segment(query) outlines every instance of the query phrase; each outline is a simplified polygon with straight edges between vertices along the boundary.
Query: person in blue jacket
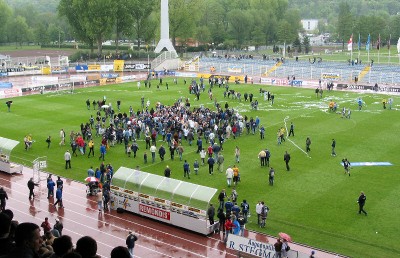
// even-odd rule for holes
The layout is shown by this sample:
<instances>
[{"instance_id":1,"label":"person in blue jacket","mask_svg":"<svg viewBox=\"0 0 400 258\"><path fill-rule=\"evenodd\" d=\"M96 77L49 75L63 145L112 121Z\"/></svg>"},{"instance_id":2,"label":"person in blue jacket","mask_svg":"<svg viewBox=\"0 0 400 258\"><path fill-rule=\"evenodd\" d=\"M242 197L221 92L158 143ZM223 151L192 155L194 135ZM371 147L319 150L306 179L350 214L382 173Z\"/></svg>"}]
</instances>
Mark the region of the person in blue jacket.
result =
<instances>
[{"instance_id":1,"label":"person in blue jacket","mask_svg":"<svg viewBox=\"0 0 400 258\"><path fill-rule=\"evenodd\" d=\"M64 208L62 200L62 191L61 187L58 187L57 191L56 192L56 197L57 201L54 204L54 206L55 208L58 203L60 208Z\"/></svg>"},{"instance_id":2,"label":"person in blue jacket","mask_svg":"<svg viewBox=\"0 0 400 258\"><path fill-rule=\"evenodd\" d=\"M51 176L48 180L47 185L48 191L48 195L47 199L51 198L50 197L50 196L54 196L54 191L55 183L52 179Z\"/></svg>"},{"instance_id":3,"label":"person in blue jacket","mask_svg":"<svg viewBox=\"0 0 400 258\"><path fill-rule=\"evenodd\" d=\"M101 158L104 162L105 158L106 150L106 147L103 143L100 147L100 154L99 161Z\"/></svg>"},{"instance_id":4,"label":"person in blue jacket","mask_svg":"<svg viewBox=\"0 0 400 258\"><path fill-rule=\"evenodd\" d=\"M233 221L233 226L234 224L233 230L233 234L235 235L239 235L240 231L241 231L240 229L240 225L235 215L235 219Z\"/></svg>"}]
</instances>

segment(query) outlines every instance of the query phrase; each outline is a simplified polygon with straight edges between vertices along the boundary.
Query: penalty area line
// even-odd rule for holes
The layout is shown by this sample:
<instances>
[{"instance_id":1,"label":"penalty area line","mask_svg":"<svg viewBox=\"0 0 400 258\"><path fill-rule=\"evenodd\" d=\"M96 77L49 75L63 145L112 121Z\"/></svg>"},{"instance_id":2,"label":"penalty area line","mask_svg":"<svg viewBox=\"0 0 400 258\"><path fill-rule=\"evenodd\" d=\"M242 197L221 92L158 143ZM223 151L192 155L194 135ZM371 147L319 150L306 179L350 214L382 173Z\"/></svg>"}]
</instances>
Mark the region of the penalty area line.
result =
<instances>
[{"instance_id":1,"label":"penalty area line","mask_svg":"<svg viewBox=\"0 0 400 258\"><path fill-rule=\"evenodd\" d=\"M311 156L309 156L309 154L296 144L296 143L289 139L287 125L287 121L289 118L289 116L286 116L284 119L284 124L287 135L287 140L290 142L297 148L304 153L307 157L311 158Z\"/></svg>"}]
</instances>

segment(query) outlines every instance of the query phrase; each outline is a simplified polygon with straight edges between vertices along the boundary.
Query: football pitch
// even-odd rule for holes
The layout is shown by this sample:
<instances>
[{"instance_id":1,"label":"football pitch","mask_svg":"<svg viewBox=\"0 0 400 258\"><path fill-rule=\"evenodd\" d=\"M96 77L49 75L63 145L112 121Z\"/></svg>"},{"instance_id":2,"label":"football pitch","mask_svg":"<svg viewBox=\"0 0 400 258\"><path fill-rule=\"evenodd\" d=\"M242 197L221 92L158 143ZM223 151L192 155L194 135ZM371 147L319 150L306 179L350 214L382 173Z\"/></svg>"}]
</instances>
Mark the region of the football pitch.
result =
<instances>
[{"instance_id":1,"label":"football pitch","mask_svg":"<svg viewBox=\"0 0 400 258\"><path fill-rule=\"evenodd\" d=\"M399 178L400 168L398 161L400 141L399 96L332 91L325 90L322 97L317 97L313 89L236 84L231 83L229 87L242 93L242 100L224 98L224 88L213 87L213 95L223 108L226 102L243 116L259 118L266 130L265 139L261 140L258 130L255 135L244 132L240 137L227 139L224 144L223 154L225 158L224 172L228 165L235 164L234 149L238 145L241 151L239 167L241 180L237 187L239 206L244 198L250 203L251 213L246 228L276 236L280 232L289 233L294 241L353 257L397 257L398 232L400 232L398 196L400 192ZM32 167L32 161L38 157L47 156L48 172L81 181L87 176L87 170L91 165L95 168L100 165L99 156L100 137L95 137L95 157L88 158L85 154L71 159L72 169L65 170L63 156L68 146L70 131L80 132L80 124L89 122L90 115L96 116L96 109L87 109L85 101L101 100L105 96L116 110L117 100L121 100L121 112L129 113L129 105L135 112L141 108L141 96L150 101L152 108L158 102L164 105L172 105L178 98L189 99L192 108L202 105L215 111L214 101L209 98L207 92L201 94L198 102L190 92L180 77L176 86L170 78L166 78L159 90L153 80L151 88L144 88L144 82L139 90L134 83L76 89L73 94L48 93L14 98L10 113L4 103L0 113L0 136L22 142L12 151L11 160ZM143 157L145 146L142 135L137 158L127 157L122 143L107 150L105 163L111 163L116 171L121 166L133 168L139 166L142 171L162 175L166 165L170 166L173 178L187 180L183 175L183 162L176 156L171 162L168 149L165 161L161 161L157 155L156 162L144 164ZM197 176L192 173L190 182L220 189L226 188L228 196L232 192L227 186L225 174L215 171L213 176L208 175L208 166L201 166ZM274 187L268 184L268 167L261 167L257 156L260 151L267 148L271 151L270 165L276 170ZM346 175L340 161L345 157L351 162L390 162L392 166L352 166L351 176ZM261 229L257 226L256 203L262 199L270 209L266 227ZM183 140L183 159L188 161L192 168L195 159L201 160L194 142L192 146ZM281 144L277 145L277 131L282 127L289 126L292 121L295 135ZM343 107L352 109L350 120L328 110L329 101L337 101L339 114ZM357 198L362 190L367 197L365 208L369 216L358 215ZM249 102L243 100L244 92L253 93L259 103L258 110L252 110ZM273 105L258 93L260 88L271 91L275 97ZM31 149L25 151L23 140L26 134L31 134L34 141ZM283 156L286 150L291 154L290 164L291 170L287 172ZM383 109L382 99L394 98L392 109ZM66 132L66 146L59 146L61 128ZM305 154L305 141L308 136L312 141L310 154ZM331 156L332 139L336 140L336 156ZM360 96L365 104L359 112L357 101ZM48 149L46 139L49 135L53 139ZM157 141L157 147L167 144ZM166 81L169 85L169 90L165 86ZM213 202L217 204L217 195Z\"/></svg>"}]
</instances>

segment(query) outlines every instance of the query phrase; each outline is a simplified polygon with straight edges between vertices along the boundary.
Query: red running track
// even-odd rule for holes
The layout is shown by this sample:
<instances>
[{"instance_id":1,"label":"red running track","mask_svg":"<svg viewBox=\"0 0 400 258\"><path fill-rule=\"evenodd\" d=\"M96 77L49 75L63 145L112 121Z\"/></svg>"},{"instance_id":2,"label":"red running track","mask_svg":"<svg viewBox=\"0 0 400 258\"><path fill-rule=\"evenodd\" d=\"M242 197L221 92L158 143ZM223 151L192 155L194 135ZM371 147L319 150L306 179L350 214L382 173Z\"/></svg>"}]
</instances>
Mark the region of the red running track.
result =
<instances>
[{"instance_id":1,"label":"red running track","mask_svg":"<svg viewBox=\"0 0 400 258\"><path fill-rule=\"evenodd\" d=\"M35 188L35 197L32 201L28 199L29 193L27 183L33 173L31 169L24 168L23 174L10 175L0 171L0 186L4 188L8 194L9 199L6 207L14 212L14 219L20 222L32 222L40 225L47 216L53 227L56 217L64 224L63 234L70 235L74 243L82 236L90 236L97 240L98 248L98 254L102 257L109 257L112 249L120 245L125 246L125 240L129 230L133 230L139 238L135 246L135 257L143 258L162 257L237 257L236 253L226 248L222 241L222 235L217 234L205 236L130 213L119 214L113 210L99 213L94 195L87 197L85 184L64 178L63 202L65 209L54 208L54 198L47 199L47 189L45 181L41 182L40 186ZM245 237L262 242L275 243L276 239L256 232L246 231ZM291 242L291 249L305 254L310 254L312 248ZM318 250L318 258L344 257L339 255Z\"/></svg>"},{"instance_id":2,"label":"red running track","mask_svg":"<svg viewBox=\"0 0 400 258\"><path fill-rule=\"evenodd\" d=\"M32 201L28 199L29 191L27 187L27 183L32 174L25 170L23 174L10 175L0 172L0 185L7 191L9 199L6 207L14 212L15 219L21 222L33 222L40 225L44 218L48 217L52 227L57 217L64 225L63 233L72 237L74 244L81 237L87 235L97 240L98 246L98 254L103 257L109 257L112 249L120 245L125 246L125 239L129 230L133 230L139 239L135 246L135 257L236 257L233 253L226 250L218 235L204 236L143 217L129 213L118 214L114 211L99 212L94 197L86 197L86 185L64 178L63 200L65 209L55 208L53 198L47 199L47 189L45 182L41 182L40 186L35 188L35 197Z\"/></svg>"}]
</instances>

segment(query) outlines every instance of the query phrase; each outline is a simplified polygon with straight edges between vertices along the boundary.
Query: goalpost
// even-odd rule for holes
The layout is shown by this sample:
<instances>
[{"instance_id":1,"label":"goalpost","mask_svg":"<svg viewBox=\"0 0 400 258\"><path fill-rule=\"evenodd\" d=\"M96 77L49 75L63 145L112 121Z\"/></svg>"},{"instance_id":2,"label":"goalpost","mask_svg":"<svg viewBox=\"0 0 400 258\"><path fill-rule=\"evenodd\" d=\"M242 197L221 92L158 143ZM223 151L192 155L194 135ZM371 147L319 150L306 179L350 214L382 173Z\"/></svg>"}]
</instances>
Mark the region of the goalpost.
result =
<instances>
[{"instance_id":1,"label":"goalpost","mask_svg":"<svg viewBox=\"0 0 400 258\"><path fill-rule=\"evenodd\" d=\"M68 93L73 94L74 90L74 82L72 81L73 82L61 83L57 84L56 92L59 94L67 93L68 95Z\"/></svg>"},{"instance_id":2,"label":"goalpost","mask_svg":"<svg viewBox=\"0 0 400 258\"><path fill-rule=\"evenodd\" d=\"M46 176L43 177L40 173L45 171L43 169L47 168L47 157L45 156L42 157L39 157L32 162L33 164L33 181L36 183L40 183L40 181L42 181L46 180Z\"/></svg>"}]
</instances>

